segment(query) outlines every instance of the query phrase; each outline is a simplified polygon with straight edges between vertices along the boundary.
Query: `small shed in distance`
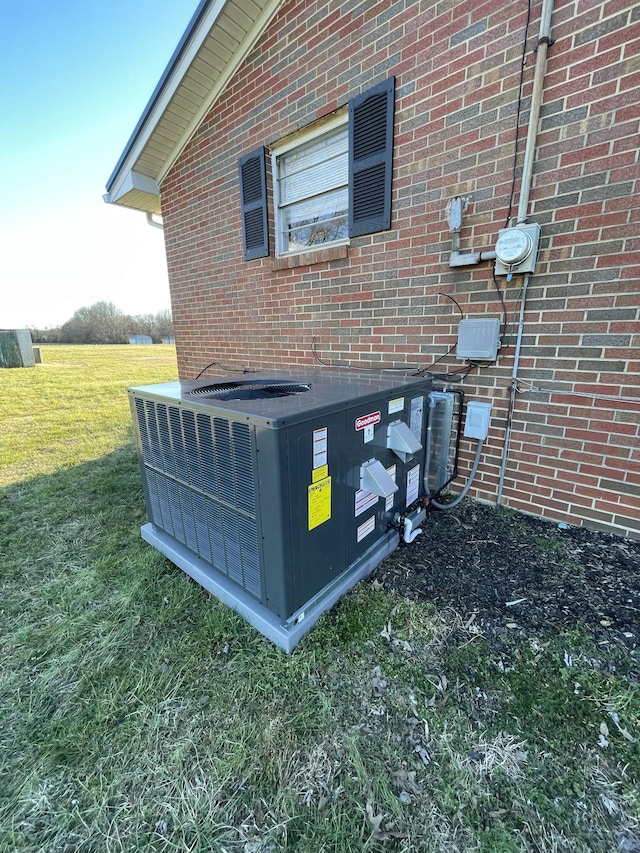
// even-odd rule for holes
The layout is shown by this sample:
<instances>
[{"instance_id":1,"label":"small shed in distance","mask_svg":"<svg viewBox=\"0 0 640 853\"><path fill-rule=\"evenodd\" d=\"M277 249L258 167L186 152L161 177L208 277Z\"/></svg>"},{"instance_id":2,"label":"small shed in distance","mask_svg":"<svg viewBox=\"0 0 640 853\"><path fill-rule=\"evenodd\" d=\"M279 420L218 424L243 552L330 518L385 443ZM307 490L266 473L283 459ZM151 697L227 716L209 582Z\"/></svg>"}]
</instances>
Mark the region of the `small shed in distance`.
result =
<instances>
[{"instance_id":1,"label":"small shed in distance","mask_svg":"<svg viewBox=\"0 0 640 853\"><path fill-rule=\"evenodd\" d=\"M35 367L35 361L31 336L29 329L15 329L11 330L0 330L0 368L31 367Z\"/></svg>"},{"instance_id":2,"label":"small shed in distance","mask_svg":"<svg viewBox=\"0 0 640 853\"><path fill-rule=\"evenodd\" d=\"M134 345L139 345L152 344L153 342L151 337L147 335L137 334L139 335L133 335L129 337L129 344Z\"/></svg>"}]
</instances>

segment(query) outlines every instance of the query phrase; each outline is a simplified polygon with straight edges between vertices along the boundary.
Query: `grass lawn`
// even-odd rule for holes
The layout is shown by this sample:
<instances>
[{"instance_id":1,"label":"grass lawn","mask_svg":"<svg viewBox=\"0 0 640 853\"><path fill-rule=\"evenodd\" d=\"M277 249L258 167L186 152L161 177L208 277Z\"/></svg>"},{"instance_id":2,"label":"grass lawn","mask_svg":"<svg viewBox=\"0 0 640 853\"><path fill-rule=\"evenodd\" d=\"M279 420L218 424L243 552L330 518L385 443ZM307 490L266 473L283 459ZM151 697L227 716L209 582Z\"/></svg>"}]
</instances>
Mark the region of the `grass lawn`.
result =
<instances>
[{"instance_id":1,"label":"grass lawn","mask_svg":"<svg viewBox=\"0 0 640 853\"><path fill-rule=\"evenodd\" d=\"M506 648L499 658L471 622L456 614L401 599L365 581L341 601L288 657L139 539L145 517L126 392L128 386L168 380L177 376L173 347L42 347L44 363L32 369L0 371L0 574L0 853L91 853L191 851L195 853L353 853L357 851L483 851L489 853L572 851L640 851L640 693L636 681L616 675L622 649L594 650L578 631L561 637L540 635L530 646Z\"/></svg>"}]
</instances>

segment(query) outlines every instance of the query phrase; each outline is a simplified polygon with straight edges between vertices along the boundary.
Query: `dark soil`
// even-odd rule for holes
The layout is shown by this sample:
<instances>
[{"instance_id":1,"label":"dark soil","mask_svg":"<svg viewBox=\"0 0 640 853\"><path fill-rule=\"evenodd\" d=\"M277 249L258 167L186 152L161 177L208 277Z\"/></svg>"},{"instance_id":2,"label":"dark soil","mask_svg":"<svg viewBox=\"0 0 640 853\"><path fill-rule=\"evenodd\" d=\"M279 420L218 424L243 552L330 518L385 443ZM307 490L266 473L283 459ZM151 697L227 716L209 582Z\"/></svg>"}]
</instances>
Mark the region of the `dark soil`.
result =
<instances>
[{"instance_id":1,"label":"dark soil","mask_svg":"<svg viewBox=\"0 0 640 853\"><path fill-rule=\"evenodd\" d=\"M450 511L430 511L421 534L411 545L402 545L378 567L372 579L407 598L431 601L438 609L451 608L467 622L470 618L492 645L499 648L518 636L542 638L577 630L587 633L599 647L618 645L628 653L632 671L640 665L636 655L640 642L640 542L577 527L568 527L518 513L466 501Z\"/></svg>"}]
</instances>

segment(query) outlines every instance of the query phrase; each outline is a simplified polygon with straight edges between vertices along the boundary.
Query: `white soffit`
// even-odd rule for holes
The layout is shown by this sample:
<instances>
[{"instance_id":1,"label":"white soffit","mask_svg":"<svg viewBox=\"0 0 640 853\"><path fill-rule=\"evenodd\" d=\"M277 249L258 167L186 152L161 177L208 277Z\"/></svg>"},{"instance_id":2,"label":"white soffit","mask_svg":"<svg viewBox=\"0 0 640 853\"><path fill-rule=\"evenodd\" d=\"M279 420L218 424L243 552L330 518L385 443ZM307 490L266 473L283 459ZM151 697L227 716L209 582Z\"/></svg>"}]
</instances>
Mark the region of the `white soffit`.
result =
<instances>
[{"instance_id":1,"label":"white soffit","mask_svg":"<svg viewBox=\"0 0 640 853\"><path fill-rule=\"evenodd\" d=\"M285 0L202 0L195 14L115 168L107 184L104 201L160 214L159 188L162 181L277 11Z\"/></svg>"}]
</instances>

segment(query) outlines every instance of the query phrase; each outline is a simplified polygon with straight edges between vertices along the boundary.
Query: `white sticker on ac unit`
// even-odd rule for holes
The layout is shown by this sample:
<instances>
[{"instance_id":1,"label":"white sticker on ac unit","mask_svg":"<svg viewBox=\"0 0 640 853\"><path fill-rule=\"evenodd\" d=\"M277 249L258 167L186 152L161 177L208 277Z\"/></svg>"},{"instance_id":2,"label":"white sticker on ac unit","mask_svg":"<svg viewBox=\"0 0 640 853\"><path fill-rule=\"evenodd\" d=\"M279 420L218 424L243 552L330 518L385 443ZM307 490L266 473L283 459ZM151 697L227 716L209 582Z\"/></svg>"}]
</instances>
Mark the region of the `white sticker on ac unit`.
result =
<instances>
[{"instance_id":1,"label":"white sticker on ac unit","mask_svg":"<svg viewBox=\"0 0 640 853\"><path fill-rule=\"evenodd\" d=\"M406 506L408 506L416 501L419 496L419 483L420 465L417 465L408 471L406 478Z\"/></svg>"},{"instance_id":2,"label":"white sticker on ac unit","mask_svg":"<svg viewBox=\"0 0 640 853\"><path fill-rule=\"evenodd\" d=\"M375 530L376 524L376 520L374 515L357 528L357 542L361 541L368 535Z\"/></svg>"},{"instance_id":3,"label":"white sticker on ac unit","mask_svg":"<svg viewBox=\"0 0 640 853\"><path fill-rule=\"evenodd\" d=\"M313 462L312 466L314 470L327 464L328 438L328 427L313 430Z\"/></svg>"},{"instance_id":4,"label":"white sticker on ac unit","mask_svg":"<svg viewBox=\"0 0 640 853\"><path fill-rule=\"evenodd\" d=\"M392 509L394 501L395 493L386 497L385 506L385 511L388 512ZM397 468L395 464L386 469L386 470L389 475L394 482L396 482L396 478Z\"/></svg>"},{"instance_id":5,"label":"white sticker on ac unit","mask_svg":"<svg viewBox=\"0 0 640 853\"><path fill-rule=\"evenodd\" d=\"M357 517L368 509L377 504L379 496L374 493L362 489L358 489L355 494L355 517Z\"/></svg>"},{"instance_id":6,"label":"white sticker on ac unit","mask_svg":"<svg viewBox=\"0 0 640 853\"><path fill-rule=\"evenodd\" d=\"M424 397L420 396L412 399L410 406L410 420L409 427L411 431L418 440L421 441L423 420L424 401Z\"/></svg>"}]
</instances>

